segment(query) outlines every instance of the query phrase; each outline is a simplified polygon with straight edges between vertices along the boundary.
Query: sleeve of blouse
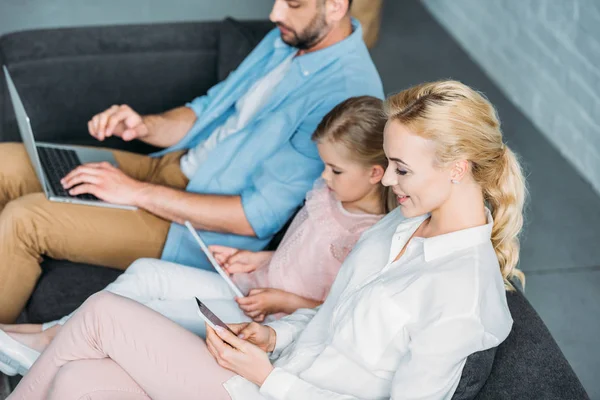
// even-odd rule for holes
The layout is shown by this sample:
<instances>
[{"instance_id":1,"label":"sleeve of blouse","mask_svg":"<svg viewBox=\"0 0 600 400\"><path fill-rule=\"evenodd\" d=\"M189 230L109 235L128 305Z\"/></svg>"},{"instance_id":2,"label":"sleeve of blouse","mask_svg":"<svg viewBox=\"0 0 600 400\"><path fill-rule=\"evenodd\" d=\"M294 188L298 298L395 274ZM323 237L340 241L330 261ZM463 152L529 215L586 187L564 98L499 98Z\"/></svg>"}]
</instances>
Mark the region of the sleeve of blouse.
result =
<instances>
[{"instance_id":1,"label":"sleeve of blouse","mask_svg":"<svg viewBox=\"0 0 600 400\"><path fill-rule=\"evenodd\" d=\"M301 309L276 321L266 324L276 331L276 345L271 355L272 360L278 358L283 350L297 339L299 335L306 327L317 313L320 307L312 309Z\"/></svg>"}]
</instances>

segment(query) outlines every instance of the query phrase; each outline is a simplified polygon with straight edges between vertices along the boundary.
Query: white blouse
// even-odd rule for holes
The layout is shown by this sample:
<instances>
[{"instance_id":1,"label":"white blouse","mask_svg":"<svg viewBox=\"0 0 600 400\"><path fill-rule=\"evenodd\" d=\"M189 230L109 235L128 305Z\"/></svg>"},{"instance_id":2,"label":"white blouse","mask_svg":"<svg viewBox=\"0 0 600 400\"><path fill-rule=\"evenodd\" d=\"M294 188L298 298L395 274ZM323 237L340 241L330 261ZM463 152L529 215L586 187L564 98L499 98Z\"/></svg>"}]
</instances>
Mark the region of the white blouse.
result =
<instances>
[{"instance_id":1,"label":"white blouse","mask_svg":"<svg viewBox=\"0 0 600 400\"><path fill-rule=\"evenodd\" d=\"M493 222L488 210L488 224L426 239L414 237L399 260L394 259L427 216L404 219L399 208L389 214L364 234L345 261L324 304L316 309L302 309L269 325L277 332L276 348L272 355L275 368L260 388L237 375L223 384L234 400L293 399L303 400L366 399L450 399L457 387L467 355L499 345L509 334L512 324L498 262L490 240Z\"/></svg>"}]
</instances>

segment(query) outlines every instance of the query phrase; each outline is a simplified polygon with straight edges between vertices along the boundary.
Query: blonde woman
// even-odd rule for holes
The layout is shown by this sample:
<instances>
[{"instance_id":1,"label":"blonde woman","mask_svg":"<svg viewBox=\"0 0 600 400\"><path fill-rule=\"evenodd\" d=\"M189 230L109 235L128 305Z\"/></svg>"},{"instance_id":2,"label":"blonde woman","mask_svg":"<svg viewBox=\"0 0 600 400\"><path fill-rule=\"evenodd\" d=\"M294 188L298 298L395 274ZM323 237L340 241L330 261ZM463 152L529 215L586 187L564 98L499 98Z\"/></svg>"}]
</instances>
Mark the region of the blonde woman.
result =
<instances>
[{"instance_id":1,"label":"blonde woman","mask_svg":"<svg viewBox=\"0 0 600 400\"><path fill-rule=\"evenodd\" d=\"M516 268L519 248L517 236L522 227L525 184L518 161L503 141L495 110L483 96L459 82L447 81L419 85L389 98L386 105L388 120L384 136L384 149L390 162L382 182L393 189L401 205L364 234L344 263L324 304L316 309L302 309L265 327L256 323L231 325L237 336L222 330L208 330L206 342L139 304L112 294L103 294L92 297L66 325L8 399L97 399L111 394L133 399L370 399L450 399L456 388L466 359L472 353L499 345L509 334L512 324L504 290L512 288L510 278L524 278Z\"/></svg>"}]
</instances>

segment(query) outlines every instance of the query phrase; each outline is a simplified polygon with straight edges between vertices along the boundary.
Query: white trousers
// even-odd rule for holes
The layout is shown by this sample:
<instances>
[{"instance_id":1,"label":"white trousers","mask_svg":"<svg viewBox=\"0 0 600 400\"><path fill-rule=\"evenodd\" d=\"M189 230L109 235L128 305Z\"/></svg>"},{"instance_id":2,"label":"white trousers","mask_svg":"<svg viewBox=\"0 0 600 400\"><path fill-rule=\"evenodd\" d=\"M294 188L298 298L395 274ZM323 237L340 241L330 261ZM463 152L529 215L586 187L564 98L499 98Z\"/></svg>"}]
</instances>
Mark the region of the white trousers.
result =
<instances>
[{"instance_id":1,"label":"white trousers","mask_svg":"<svg viewBox=\"0 0 600 400\"><path fill-rule=\"evenodd\" d=\"M228 285L218 273L180 265L165 261L154 259L139 259L132 264L116 281L108 285L104 290L135 300L158 312L187 329L203 337L206 335L205 324L198 314L198 307L194 297L198 297L205 304L222 320L227 323L238 323L251 321L238 306L234 299L235 295ZM57 324L64 325L73 313L58 320L43 324L43 330L47 329Z\"/></svg>"}]
</instances>

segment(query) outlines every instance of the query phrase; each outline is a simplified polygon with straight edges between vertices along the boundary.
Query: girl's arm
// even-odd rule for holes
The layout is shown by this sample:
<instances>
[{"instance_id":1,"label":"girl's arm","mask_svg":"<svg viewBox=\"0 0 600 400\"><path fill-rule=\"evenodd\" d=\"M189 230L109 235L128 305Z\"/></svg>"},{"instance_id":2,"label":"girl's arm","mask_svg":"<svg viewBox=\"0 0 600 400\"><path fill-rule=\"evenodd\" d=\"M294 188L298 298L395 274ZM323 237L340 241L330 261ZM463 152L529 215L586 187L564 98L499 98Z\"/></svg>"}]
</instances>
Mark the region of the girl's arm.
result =
<instances>
[{"instance_id":1,"label":"girl's arm","mask_svg":"<svg viewBox=\"0 0 600 400\"><path fill-rule=\"evenodd\" d=\"M252 289L246 297L236 299L240 307L246 315L258 322L262 322L267 315L279 313L291 314L298 310L303 308L312 309L317 307L322 304L322 301L302 297L298 295L278 289L268 288L262 288L260 289Z\"/></svg>"},{"instance_id":2,"label":"girl's arm","mask_svg":"<svg viewBox=\"0 0 600 400\"><path fill-rule=\"evenodd\" d=\"M305 308L312 309L317 307L324 303L321 301L304 297L303 297L293 293L287 292L282 291L282 297L283 301L279 304L280 308L279 312L282 312L287 314L291 314L300 309Z\"/></svg>"}]
</instances>

